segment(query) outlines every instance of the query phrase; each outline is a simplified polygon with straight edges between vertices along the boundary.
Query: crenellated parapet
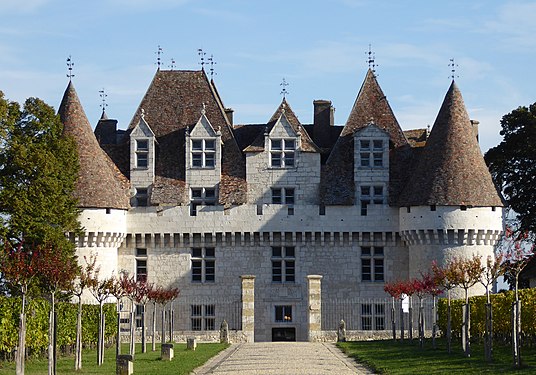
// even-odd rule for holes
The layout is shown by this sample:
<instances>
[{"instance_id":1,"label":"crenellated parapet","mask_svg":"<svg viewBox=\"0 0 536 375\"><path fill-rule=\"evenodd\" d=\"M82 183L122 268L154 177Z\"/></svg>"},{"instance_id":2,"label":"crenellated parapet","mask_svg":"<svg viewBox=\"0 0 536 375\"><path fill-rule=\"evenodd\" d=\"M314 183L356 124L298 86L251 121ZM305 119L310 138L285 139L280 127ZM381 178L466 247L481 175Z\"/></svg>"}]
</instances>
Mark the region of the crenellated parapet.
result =
<instances>
[{"instance_id":1,"label":"crenellated parapet","mask_svg":"<svg viewBox=\"0 0 536 375\"><path fill-rule=\"evenodd\" d=\"M410 246L421 245L443 245L456 246L489 245L494 246L500 238L502 233L500 230L482 229L463 229L431 229L409 230L401 231L400 234L401 238Z\"/></svg>"}]
</instances>

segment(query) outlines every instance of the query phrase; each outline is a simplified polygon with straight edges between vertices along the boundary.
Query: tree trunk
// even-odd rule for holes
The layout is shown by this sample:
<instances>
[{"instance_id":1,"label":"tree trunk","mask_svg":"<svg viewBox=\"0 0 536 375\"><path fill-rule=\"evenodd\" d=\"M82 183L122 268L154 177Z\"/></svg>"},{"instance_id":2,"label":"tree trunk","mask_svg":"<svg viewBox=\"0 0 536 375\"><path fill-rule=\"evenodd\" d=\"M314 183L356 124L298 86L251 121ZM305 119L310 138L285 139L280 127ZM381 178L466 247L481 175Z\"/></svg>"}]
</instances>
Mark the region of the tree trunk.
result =
<instances>
[{"instance_id":1,"label":"tree trunk","mask_svg":"<svg viewBox=\"0 0 536 375\"><path fill-rule=\"evenodd\" d=\"M165 324L165 305L163 305L162 308L162 312L161 337L161 343L164 344L166 343L166 339Z\"/></svg>"},{"instance_id":2,"label":"tree trunk","mask_svg":"<svg viewBox=\"0 0 536 375\"><path fill-rule=\"evenodd\" d=\"M97 353L97 366L101 366L103 362L103 352L102 354L103 346L103 336L104 338L103 329L103 321L104 323L103 314L103 301L99 301L99 323L98 332Z\"/></svg>"},{"instance_id":3,"label":"tree trunk","mask_svg":"<svg viewBox=\"0 0 536 375\"><path fill-rule=\"evenodd\" d=\"M467 303L463 305L463 314L462 337L462 346L464 350L464 353L466 357L470 357L471 356L470 337L470 305L471 304Z\"/></svg>"},{"instance_id":4,"label":"tree trunk","mask_svg":"<svg viewBox=\"0 0 536 375\"><path fill-rule=\"evenodd\" d=\"M514 366L519 368L521 365L521 358L520 347L521 349L520 340L520 325L521 305L519 300L515 300L512 305L512 350Z\"/></svg>"},{"instance_id":5,"label":"tree trunk","mask_svg":"<svg viewBox=\"0 0 536 375\"><path fill-rule=\"evenodd\" d=\"M146 353L146 335L145 328L146 330L145 317L145 304L143 304L142 307L142 317L141 315L142 323L142 330L141 334L142 348L142 353Z\"/></svg>"},{"instance_id":6,"label":"tree trunk","mask_svg":"<svg viewBox=\"0 0 536 375\"><path fill-rule=\"evenodd\" d=\"M451 343L452 338L451 315L451 305L450 288L447 293L448 295L447 317L447 334L446 332L447 340L447 348L449 355L452 351L452 341Z\"/></svg>"},{"instance_id":7,"label":"tree trunk","mask_svg":"<svg viewBox=\"0 0 536 375\"><path fill-rule=\"evenodd\" d=\"M82 307L81 296L80 294L78 304L77 325L76 329L75 358L75 370L80 370L82 367Z\"/></svg>"},{"instance_id":8,"label":"tree trunk","mask_svg":"<svg viewBox=\"0 0 536 375\"><path fill-rule=\"evenodd\" d=\"M487 362L490 363L492 362L493 338L493 324L492 305L488 302L486 305L486 315L485 334L485 338L484 342L485 346L485 357Z\"/></svg>"},{"instance_id":9,"label":"tree trunk","mask_svg":"<svg viewBox=\"0 0 536 375\"><path fill-rule=\"evenodd\" d=\"M156 304L157 303L153 302L152 322L152 350L153 352L156 351L156 340L155 335L156 337Z\"/></svg>"},{"instance_id":10,"label":"tree trunk","mask_svg":"<svg viewBox=\"0 0 536 375\"><path fill-rule=\"evenodd\" d=\"M22 295L22 304L20 317L19 328L19 336L17 353L16 358L16 375L24 375L25 369L25 353L26 319L25 307L26 303L26 296L25 289L23 286Z\"/></svg>"},{"instance_id":11,"label":"tree trunk","mask_svg":"<svg viewBox=\"0 0 536 375\"><path fill-rule=\"evenodd\" d=\"M130 342L129 353L132 357L134 360L135 352L135 332L136 328L135 315L135 306L133 302L132 301L132 305L130 313Z\"/></svg>"},{"instance_id":12,"label":"tree trunk","mask_svg":"<svg viewBox=\"0 0 536 375\"><path fill-rule=\"evenodd\" d=\"M419 314L418 318L419 320L418 325L419 343L421 348L423 348L424 342L424 311L423 298L419 298Z\"/></svg>"},{"instance_id":13,"label":"tree trunk","mask_svg":"<svg viewBox=\"0 0 536 375\"><path fill-rule=\"evenodd\" d=\"M403 301L404 300L400 299L400 337L402 342L404 339L404 316L403 305Z\"/></svg>"},{"instance_id":14,"label":"tree trunk","mask_svg":"<svg viewBox=\"0 0 536 375\"><path fill-rule=\"evenodd\" d=\"M408 324L408 330L409 340L411 341L413 338L413 322L412 315L413 317L412 299L410 295L409 297L409 305Z\"/></svg>"},{"instance_id":15,"label":"tree trunk","mask_svg":"<svg viewBox=\"0 0 536 375\"><path fill-rule=\"evenodd\" d=\"M117 315L116 324L117 328L116 337L116 359L121 353L121 305L119 297L116 302L116 307Z\"/></svg>"},{"instance_id":16,"label":"tree trunk","mask_svg":"<svg viewBox=\"0 0 536 375\"><path fill-rule=\"evenodd\" d=\"M169 323L168 321L169 327L169 342L173 342L173 332L174 316L173 307L173 303L170 304L169 315Z\"/></svg>"},{"instance_id":17,"label":"tree trunk","mask_svg":"<svg viewBox=\"0 0 536 375\"><path fill-rule=\"evenodd\" d=\"M56 324L55 301L55 293L51 291L51 309L49 315L49 334L48 357L48 375L56 375Z\"/></svg>"},{"instance_id":18,"label":"tree trunk","mask_svg":"<svg viewBox=\"0 0 536 375\"><path fill-rule=\"evenodd\" d=\"M395 314L395 299L396 298L392 297L391 317L391 321L392 329L393 340L396 340L396 333Z\"/></svg>"},{"instance_id":19,"label":"tree trunk","mask_svg":"<svg viewBox=\"0 0 536 375\"><path fill-rule=\"evenodd\" d=\"M432 345L433 349L436 349L436 345L437 325L437 314L436 301L436 297L434 294L432 297L433 301L432 312L432 320L433 318L432 327Z\"/></svg>"}]
</instances>

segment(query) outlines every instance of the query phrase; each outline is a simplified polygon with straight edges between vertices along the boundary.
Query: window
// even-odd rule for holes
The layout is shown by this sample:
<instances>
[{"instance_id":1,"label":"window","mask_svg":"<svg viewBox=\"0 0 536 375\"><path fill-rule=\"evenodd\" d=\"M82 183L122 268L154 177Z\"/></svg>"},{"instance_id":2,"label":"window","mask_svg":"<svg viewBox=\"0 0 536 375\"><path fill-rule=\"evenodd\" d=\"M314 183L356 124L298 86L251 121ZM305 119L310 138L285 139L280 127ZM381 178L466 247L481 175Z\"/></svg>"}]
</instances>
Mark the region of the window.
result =
<instances>
[{"instance_id":1,"label":"window","mask_svg":"<svg viewBox=\"0 0 536 375\"><path fill-rule=\"evenodd\" d=\"M270 147L271 163L271 167L283 168L288 167L293 167L295 164L295 149L296 143L294 139L270 139Z\"/></svg>"},{"instance_id":2,"label":"window","mask_svg":"<svg viewBox=\"0 0 536 375\"><path fill-rule=\"evenodd\" d=\"M191 305L191 330L195 331L210 330L215 330L215 305L200 305Z\"/></svg>"},{"instance_id":3,"label":"window","mask_svg":"<svg viewBox=\"0 0 536 375\"><path fill-rule=\"evenodd\" d=\"M373 304L361 304L361 330L385 330L385 306L382 304Z\"/></svg>"},{"instance_id":4,"label":"window","mask_svg":"<svg viewBox=\"0 0 536 375\"><path fill-rule=\"evenodd\" d=\"M211 283L215 283L215 248L210 248L191 248L191 260L192 282L204 283L202 282Z\"/></svg>"},{"instance_id":5,"label":"window","mask_svg":"<svg viewBox=\"0 0 536 375\"><path fill-rule=\"evenodd\" d=\"M191 139L191 166L194 168L215 168L216 143L215 139Z\"/></svg>"},{"instance_id":6,"label":"window","mask_svg":"<svg viewBox=\"0 0 536 375\"><path fill-rule=\"evenodd\" d=\"M282 323L288 323L292 322L292 306L290 305L279 305L275 306L275 322Z\"/></svg>"},{"instance_id":7,"label":"window","mask_svg":"<svg viewBox=\"0 0 536 375\"><path fill-rule=\"evenodd\" d=\"M383 140L360 140L359 144L360 166L363 167L383 167L383 148L384 150Z\"/></svg>"},{"instance_id":8,"label":"window","mask_svg":"<svg viewBox=\"0 0 536 375\"><path fill-rule=\"evenodd\" d=\"M379 185L375 186L362 185L360 189L361 214L361 215L366 216L368 212L367 211L368 205L372 203L375 204L384 204L384 195L383 186Z\"/></svg>"},{"instance_id":9,"label":"window","mask_svg":"<svg viewBox=\"0 0 536 375\"><path fill-rule=\"evenodd\" d=\"M137 247L135 256L136 270L136 281L147 281L147 249L143 248L138 248Z\"/></svg>"},{"instance_id":10,"label":"window","mask_svg":"<svg viewBox=\"0 0 536 375\"><path fill-rule=\"evenodd\" d=\"M295 189L293 188L273 188L271 189L272 195L272 204L284 204L291 205L295 204Z\"/></svg>"},{"instance_id":11,"label":"window","mask_svg":"<svg viewBox=\"0 0 536 375\"><path fill-rule=\"evenodd\" d=\"M149 149L148 145L149 143L147 139L143 139L145 140L136 140L136 168L143 169L147 169L148 167L148 153Z\"/></svg>"},{"instance_id":12,"label":"window","mask_svg":"<svg viewBox=\"0 0 536 375\"><path fill-rule=\"evenodd\" d=\"M287 246L283 247L279 246L274 246L276 247L272 247L272 282L277 283L295 283L295 248L292 246Z\"/></svg>"},{"instance_id":13,"label":"window","mask_svg":"<svg viewBox=\"0 0 536 375\"><path fill-rule=\"evenodd\" d=\"M361 267L362 281L384 281L384 251L383 247L361 247Z\"/></svg>"},{"instance_id":14,"label":"window","mask_svg":"<svg viewBox=\"0 0 536 375\"><path fill-rule=\"evenodd\" d=\"M196 216L197 212L197 206L202 205L208 206L212 206L216 204L216 188L191 188L191 208L190 212L191 216Z\"/></svg>"},{"instance_id":15,"label":"window","mask_svg":"<svg viewBox=\"0 0 536 375\"><path fill-rule=\"evenodd\" d=\"M148 189L146 188L136 188L136 193L135 198L136 202L136 206L141 207L149 206L148 205Z\"/></svg>"}]
</instances>

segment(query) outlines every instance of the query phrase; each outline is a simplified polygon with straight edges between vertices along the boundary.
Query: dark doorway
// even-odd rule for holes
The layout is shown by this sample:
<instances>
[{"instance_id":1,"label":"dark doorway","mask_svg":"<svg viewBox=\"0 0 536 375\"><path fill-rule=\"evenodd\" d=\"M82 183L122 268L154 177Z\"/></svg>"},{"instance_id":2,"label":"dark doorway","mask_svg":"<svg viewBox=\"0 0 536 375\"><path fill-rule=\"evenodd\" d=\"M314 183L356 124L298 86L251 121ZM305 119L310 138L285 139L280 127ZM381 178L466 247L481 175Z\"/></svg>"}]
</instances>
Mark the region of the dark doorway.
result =
<instances>
[{"instance_id":1,"label":"dark doorway","mask_svg":"<svg viewBox=\"0 0 536 375\"><path fill-rule=\"evenodd\" d=\"M295 342L296 340L296 328L292 327L286 327L282 328L272 328L272 341L275 342Z\"/></svg>"}]
</instances>

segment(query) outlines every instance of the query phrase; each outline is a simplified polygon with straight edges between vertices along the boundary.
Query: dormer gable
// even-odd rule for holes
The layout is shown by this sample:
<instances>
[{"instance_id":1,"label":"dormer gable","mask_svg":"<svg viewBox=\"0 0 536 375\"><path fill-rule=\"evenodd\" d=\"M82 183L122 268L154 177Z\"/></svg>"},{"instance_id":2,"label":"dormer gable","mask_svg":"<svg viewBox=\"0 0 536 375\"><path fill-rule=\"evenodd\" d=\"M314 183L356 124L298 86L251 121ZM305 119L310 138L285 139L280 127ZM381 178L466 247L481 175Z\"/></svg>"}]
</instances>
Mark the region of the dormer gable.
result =
<instances>
[{"instance_id":1,"label":"dormer gable","mask_svg":"<svg viewBox=\"0 0 536 375\"><path fill-rule=\"evenodd\" d=\"M199 119L192 129L188 130L190 137L201 137L199 138L208 137L214 138L222 134L218 131L215 131L209 120L206 115L205 111L203 110L201 115Z\"/></svg>"},{"instance_id":2,"label":"dormer gable","mask_svg":"<svg viewBox=\"0 0 536 375\"><path fill-rule=\"evenodd\" d=\"M370 122L364 127L360 128L354 132L354 153L355 157L354 164L358 169L368 168L379 169L388 169L389 157L389 150L390 136L388 132L378 126L374 122Z\"/></svg>"},{"instance_id":3,"label":"dormer gable","mask_svg":"<svg viewBox=\"0 0 536 375\"><path fill-rule=\"evenodd\" d=\"M155 135L151 128L145 119L145 116L142 114L138 123L133 129L130 134L131 139L134 138L155 138Z\"/></svg>"}]
</instances>

